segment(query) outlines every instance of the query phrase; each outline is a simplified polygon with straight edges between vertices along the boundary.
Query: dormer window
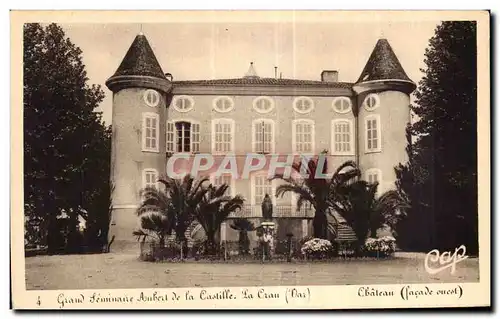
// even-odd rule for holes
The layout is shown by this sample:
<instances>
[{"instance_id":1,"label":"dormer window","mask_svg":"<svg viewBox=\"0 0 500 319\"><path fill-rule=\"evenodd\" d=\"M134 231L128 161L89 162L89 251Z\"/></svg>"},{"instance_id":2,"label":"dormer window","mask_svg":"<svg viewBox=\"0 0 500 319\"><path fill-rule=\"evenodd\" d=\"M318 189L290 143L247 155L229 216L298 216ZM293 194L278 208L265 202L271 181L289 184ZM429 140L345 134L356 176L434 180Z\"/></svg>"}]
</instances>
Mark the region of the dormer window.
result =
<instances>
[{"instance_id":1,"label":"dormer window","mask_svg":"<svg viewBox=\"0 0 500 319\"><path fill-rule=\"evenodd\" d=\"M193 109L194 105L194 99L188 96L176 96L173 101L173 105L174 109L178 111L183 113L188 112Z\"/></svg>"},{"instance_id":2,"label":"dormer window","mask_svg":"<svg viewBox=\"0 0 500 319\"><path fill-rule=\"evenodd\" d=\"M234 103L232 99L228 97L219 97L215 99L214 98L213 105L214 110L220 113L225 113L231 111L234 107Z\"/></svg>"},{"instance_id":3,"label":"dormer window","mask_svg":"<svg viewBox=\"0 0 500 319\"><path fill-rule=\"evenodd\" d=\"M296 112L301 114L305 114L311 112L314 107L313 101L311 98L305 97L299 97L295 99L293 107Z\"/></svg>"},{"instance_id":4,"label":"dormer window","mask_svg":"<svg viewBox=\"0 0 500 319\"><path fill-rule=\"evenodd\" d=\"M335 111L335 112L343 114L343 113L347 113L351 111L352 105L351 100L347 97L338 97L333 100L333 107Z\"/></svg>"},{"instance_id":5,"label":"dormer window","mask_svg":"<svg viewBox=\"0 0 500 319\"><path fill-rule=\"evenodd\" d=\"M271 98L267 97L259 97L254 100L253 104L253 108L259 113L263 114L265 113L269 113L274 107L274 102Z\"/></svg>"}]
</instances>

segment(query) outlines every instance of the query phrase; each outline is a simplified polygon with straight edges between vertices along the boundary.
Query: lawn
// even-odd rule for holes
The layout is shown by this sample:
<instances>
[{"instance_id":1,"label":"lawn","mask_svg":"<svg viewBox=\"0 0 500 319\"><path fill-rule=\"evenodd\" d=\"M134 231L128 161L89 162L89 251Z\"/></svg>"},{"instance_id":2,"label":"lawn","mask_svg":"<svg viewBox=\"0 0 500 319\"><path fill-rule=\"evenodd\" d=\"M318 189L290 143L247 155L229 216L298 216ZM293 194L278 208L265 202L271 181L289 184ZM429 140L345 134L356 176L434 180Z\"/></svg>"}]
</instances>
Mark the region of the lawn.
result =
<instances>
[{"instance_id":1,"label":"lawn","mask_svg":"<svg viewBox=\"0 0 500 319\"><path fill-rule=\"evenodd\" d=\"M162 263L151 263L139 261L136 254L111 253L107 254L26 257L26 289L103 289L197 287L234 286L316 285L345 285L454 282L477 282L479 278L479 262L477 258L469 258L457 264L456 272L452 275L448 269L434 275L427 274L424 268L424 254L398 253L394 259L382 260L336 260L332 262L294 263L207 263L198 262Z\"/></svg>"}]
</instances>

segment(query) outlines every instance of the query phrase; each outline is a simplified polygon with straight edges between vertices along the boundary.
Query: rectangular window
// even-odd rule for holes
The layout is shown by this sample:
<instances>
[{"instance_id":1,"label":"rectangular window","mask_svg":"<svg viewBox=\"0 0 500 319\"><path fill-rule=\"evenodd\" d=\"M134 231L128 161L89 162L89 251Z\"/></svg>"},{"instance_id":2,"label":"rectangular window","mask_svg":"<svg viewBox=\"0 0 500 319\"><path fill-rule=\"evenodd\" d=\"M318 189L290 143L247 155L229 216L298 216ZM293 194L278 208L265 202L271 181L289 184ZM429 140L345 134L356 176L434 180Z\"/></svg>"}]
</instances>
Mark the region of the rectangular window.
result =
<instances>
[{"instance_id":1,"label":"rectangular window","mask_svg":"<svg viewBox=\"0 0 500 319\"><path fill-rule=\"evenodd\" d=\"M191 150L191 123L187 122L176 122L175 127L176 125L176 140L177 152L190 152Z\"/></svg>"},{"instance_id":2,"label":"rectangular window","mask_svg":"<svg viewBox=\"0 0 500 319\"><path fill-rule=\"evenodd\" d=\"M366 150L367 152L374 151L380 151L381 147L380 134L381 133L380 128L380 122L379 118L374 116L370 116L365 120L366 138Z\"/></svg>"},{"instance_id":3,"label":"rectangular window","mask_svg":"<svg viewBox=\"0 0 500 319\"><path fill-rule=\"evenodd\" d=\"M213 120L212 129L213 138L212 143L212 151L216 153L225 153L234 151L234 122L231 120L223 119Z\"/></svg>"},{"instance_id":4,"label":"rectangular window","mask_svg":"<svg viewBox=\"0 0 500 319\"><path fill-rule=\"evenodd\" d=\"M294 142L293 149L294 147L294 153L312 153L314 148L314 126L312 121L299 120L299 121L294 122L294 130L293 134L294 134L293 138Z\"/></svg>"},{"instance_id":5,"label":"rectangular window","mask_svg":"<svg viewBox=\"0 0 500 319\"><path fill-rule=\"evenodd\" d=\"M254 134L253 139L253 151L257 153L270 153L274 151L274 123L270 121L258 120L253 123Z\"/></svg>"},{"instance_id":6,"label":"rectangular window","mask_svg":"<svg viewBox=\"0 0 500 319\"><path fill-rule=\"evenodd\" d=\"M154 113L147 113L143 115L142 138L143 145L142 146L143 151L149 151L158 152L159 150L158 131L159 133L159 115Z\"/></svg>"},{"instance_id":7,"label":"rectangular window","mask_svg":"<svg viewBox=\"0 0 500 319\"><path fill-rule=\"evenodd\" d=\"M351 155L354 153L353 136L352 120L332 120L332 153L339 155Z\"/></svg>"},{"instance_id":8,"label":"rectangular window","mask_svg":"<svg viewBox=\"0 0 500 319\"><path fill-rule=\"evenodd\" d=\"M177 122L167 122L166 139L166 148L167 152L177 152L181 153L188 152L199 152L200 146L200 124L183 121Z\"/></svg>"},{"instance_id":9,"label":"rectangular window","mask_svg":"<svg viewBox=\"0 0 500 319\"><path fill-rule=\"evenodd\" d=\"M378 169L368 169L366 173L366 179L369 183L373 183L377 182L380 183L381 181L381 171Z\"/></svg>"},{"instance_id":10,"label":"rectangular window","mask_svg":"<svg viewBox=\"0 0 500 319\"><path fill-rule=\"evenodd\" d=\"M212 184L216 187L220 187L221 185L226 184L229 186L225 194L225 195L230 196L232 195L232 191L231 186L232 188L232 180L231 175L223 175L216 177L214 175Z\"/></svg>"},{"instance_id":11,"label":"rectangular window","mask_svg":"<svg viewBox=\"0 0 500 319\"><path fill-rule=\"evenodd\" d=\"M274 196L272 184L272 181L268 179L267 175L261 175L259 176L254 176L254 181L253 204L256 205L261 205L264 198L266 194L268 194L274 202Z\"/></svg>"},{"instance_id":12,"label":"rectangular window","mask_svg":"<svg viewBox=\"0 0 500 319\"><path fill-rule=\"evenodd\" d=\"M158 176L157 171L153 169L146 169L145 171L144 169L143 180L143 186L144 188L148 187L152 187L157 188Z\"/></svg>"}]
</instances>

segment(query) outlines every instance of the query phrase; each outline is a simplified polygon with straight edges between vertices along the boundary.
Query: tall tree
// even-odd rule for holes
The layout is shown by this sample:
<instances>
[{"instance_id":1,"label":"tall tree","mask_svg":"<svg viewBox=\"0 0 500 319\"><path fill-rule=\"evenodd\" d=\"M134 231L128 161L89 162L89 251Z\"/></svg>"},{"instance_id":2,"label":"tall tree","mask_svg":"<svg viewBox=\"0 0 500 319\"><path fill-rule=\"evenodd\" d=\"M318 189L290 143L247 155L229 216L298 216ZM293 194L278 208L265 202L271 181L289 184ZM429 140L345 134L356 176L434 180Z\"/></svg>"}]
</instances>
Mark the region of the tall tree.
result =
<instances>
[{"instance_id":1,"label":"tall tree","mask_svg":"<svg viewBox=\"0 0 500 319\"><path fill-rule=\"evenodd\" d=\"M477 70L476 23L472 21L446 21L438 25L425 53L425 64L424 75L415 94L416 100L412 108L417 120L411 127L409 132L414 136L414 142L408 149L410 161L397 167L398 186L410 199L412 206L407 220L399 230L399 235L409 248L421 250L430 248L451 249L465 243L468 251L477 252L478 247L477 192ZM420 240L420 236L432 237L429 241ZM416 248L412 243L422 245Z\"/></svg>"},{"instance_id":2,"label":"tall tree","mask_svg":"<svg viewBox=\"0 0 500 319\"><path fill-rule=\"evenodd\" d=\"M75 232L79 216L87 219L89 223L103 229L93 230L97 237L107 232L109 224L98 219L102 218L109 220L109 198L101 199L110 193L109 177L110 145L110 128L103 123L100 112L95 111L105 96L100 87L95 85L90 86L82 59L82 51L71 42L60 26L53 24L44 27L35 23L24 25L24 175L26 219L41 219L41 232L51 252L58 246L53 236L58 233L57 218L63 210L71 218L71 232Z\"/></svg>"}]
</instances>

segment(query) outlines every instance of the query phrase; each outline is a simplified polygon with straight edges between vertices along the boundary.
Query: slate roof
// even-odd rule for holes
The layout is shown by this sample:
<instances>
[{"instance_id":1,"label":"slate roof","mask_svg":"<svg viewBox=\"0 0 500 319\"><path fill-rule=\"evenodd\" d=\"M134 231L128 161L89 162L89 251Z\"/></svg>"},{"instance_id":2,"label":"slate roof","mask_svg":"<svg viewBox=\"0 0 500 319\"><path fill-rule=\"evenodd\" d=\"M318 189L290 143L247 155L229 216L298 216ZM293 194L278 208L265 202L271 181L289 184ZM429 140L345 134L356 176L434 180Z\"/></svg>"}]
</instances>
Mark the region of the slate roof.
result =
<instances>
[{"instance_id":1,"label":"slate roof","mask_svg":"<svg viewBox=\"0 0 500 319\"><path fill-rule=\"evenodd\" d=\"M154 53L147 39L143 34L138 34L131 45L117 70L113 76L134 75L138 75L155 77L165 79L165 76L159 63L156 58Z\"/></svg>"},{"instance_id":2,"label":"slate roof","mask_svg":"<svg viewBox=\"0 0 500 319\"><path fill-rule=\"evenodd\" d=\"M379 39L376 44L357 82L356 83L375 80L394 79L409 81L411 81L405 72L390 45L387 39Z\"/></svg>"},{"instance_id":3,"label":"slate roof","mask_svg":"<svg viewBox=\"0 0 500 319\"><path fill-rule=\"evenodd\" d=\"M213 86L219 86L232 85L236 86L257 85L266 85L289 86L314 86L319 87L342 88L349 89L353 87L353 83L341 82L328 82L308 80L289 79L271 78L261 78L245 77L243 78L225 79L203 80L174 81L173 85L190 85Z\"/></svg>"}]
</instances>

